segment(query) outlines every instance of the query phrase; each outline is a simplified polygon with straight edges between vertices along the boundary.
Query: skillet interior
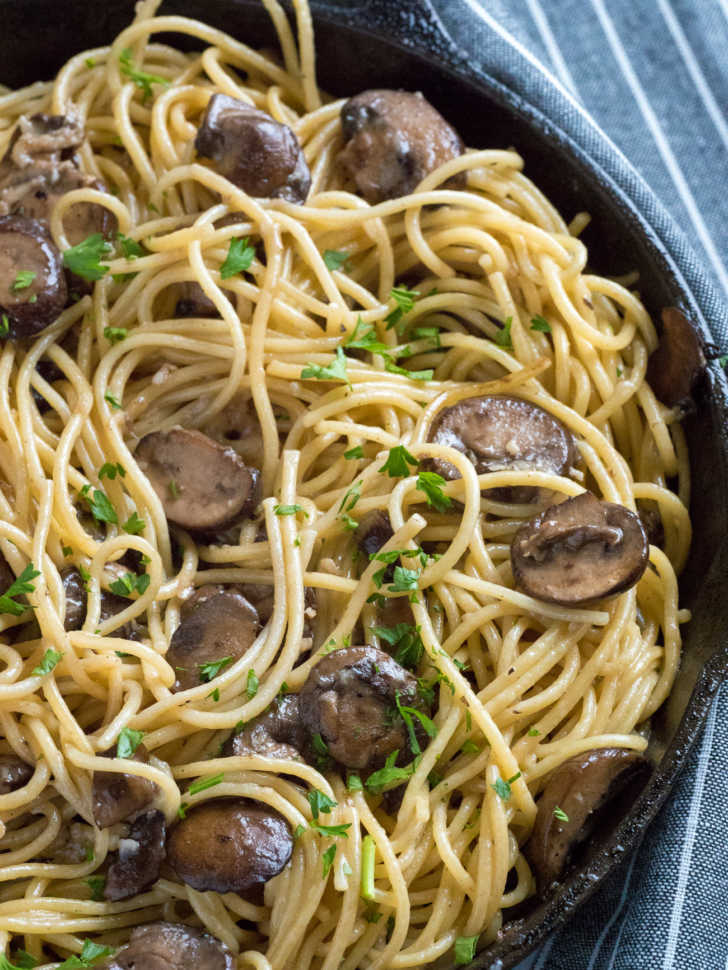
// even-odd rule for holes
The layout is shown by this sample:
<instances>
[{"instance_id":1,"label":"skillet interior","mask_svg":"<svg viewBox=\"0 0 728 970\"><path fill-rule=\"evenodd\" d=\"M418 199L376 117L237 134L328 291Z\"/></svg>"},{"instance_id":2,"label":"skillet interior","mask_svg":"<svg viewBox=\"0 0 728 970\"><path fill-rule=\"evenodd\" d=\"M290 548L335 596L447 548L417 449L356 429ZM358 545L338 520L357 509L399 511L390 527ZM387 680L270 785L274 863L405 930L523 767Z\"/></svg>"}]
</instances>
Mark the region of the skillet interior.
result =
<instances>
[{"instance_id":1,"label":"skillet interior","mask_svg":"<svg viewBox=\"0 0 728 970\"><path fill-rule=\"evenodd\" d=\"M323 9L315 1L318 83L335 95L349 95L370 86L420 89L460 131L467 143L477 147L514 146L526 159L526 172L568 218L586 208L594 218L584 235L595 271L610 276L638 269L642 299L655 319L663 306L679 304L696 320L701 313L661 241L612 181L562 130L448 45L421 0L371 0L356 7L338 2ZM723 578L728 572L728 402L726 380L714 366L697 395L697 412L687 420L694 486L691 512L695 531L691 557L681 583L681 603L693 611L694 620L684 629L684 657L672 695L654 719L651 752L659 767L628 815L611 831L595 835L583 865L564 882L560 894L538 905L527 915L506 925L499 940L476 957L472 969L508 970L563 923L639 840L668 793L698 733L720 680L728 671L728 603L724 603ZM51 76L73 53L109 42L132 18L133 2L122 0L90 7L84 0L64 0L62 17L56 0L0 0L0 15L5 26L0 82L14 87ZM256 47L276 42L267 14L256 0L166 0L161 11L197 17Z\"/></svg>"}]
</instances>

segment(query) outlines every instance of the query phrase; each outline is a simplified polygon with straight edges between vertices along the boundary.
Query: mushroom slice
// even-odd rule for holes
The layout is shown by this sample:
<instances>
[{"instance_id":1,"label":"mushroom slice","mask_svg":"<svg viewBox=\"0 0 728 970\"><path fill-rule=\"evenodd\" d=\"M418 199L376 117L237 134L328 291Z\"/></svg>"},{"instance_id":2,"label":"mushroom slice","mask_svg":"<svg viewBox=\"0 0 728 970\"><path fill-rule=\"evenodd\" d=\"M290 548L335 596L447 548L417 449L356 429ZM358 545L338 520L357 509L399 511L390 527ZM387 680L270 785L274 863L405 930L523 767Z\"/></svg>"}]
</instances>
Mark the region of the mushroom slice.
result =
<instances>
[{"instance_id":1,"label":"mushroom slice","mask_svg":"<svg viewBox=\"0 0 728 970\"><path fill-rule=\"evenodd\" d=\"M26 785L34 774L34 768L14 754L0 755L0 795L5 795Z\"/></svg>"},{"instance_id":2,"label":"mushroom slice","mask_svg":"<svg viewBox=\"0 0 728 970\"><path fill-rule=\"evenodd\" d=\"M301 146L296 136L288 126L278 123L269 115L244 102L224 94L215 94L210 99L195 140L195 148L200 155L212 159L218 172L253 197L280 198L293 203L304 203L309 193L311 177Z\"/></svg>"},{"instance_id":3,"label":"mushroom slice","mask_svg":"<svg viewBox=\"0 0 728 970\"><path fill-rule=\"evenodd\" d=\"M615 748L601 748L574 756L557 768L550 777L538 802L534 829L524 850L536 874L540 892L545 893L554 881L562 876L573 853L589 836L606 811L613 813L617 797L629 790L636 796L644 785L651 769L650 763L641 755L633 751Z\"/></svg>"},{"instance_id":4,"label":"mushroom slice","mask_svg":"<svg viewBox=\"0 0 728 970\"><path fill-rule=\"evenodd\" d=\"M334 758L349 769L368 770L381 766L394 750L404 753L407 748L408 739L405 722L394 714L398 697L402 705L411 706L417 703L417 680L387 654L371 646L354 646L333 651L317 663L311 670L299 696L301 717L311 736L320 735Z\"/></svg>"},{"instance_id":5,"label":"mushroom slice","mask_svg":"<svg viewBox=\"0 0 728 970\"><path fill-rule=\"evenodd\" d=\"M245 391L235 395L225 407L206 424L205 431L212 438L228 448L233 448L248 466L260 467L263 461L264 449L262 431L251 395Z\"/></svg>"},{"instance_id":6,"label":"mushroom slice","mask_svg":"<svg viewBox=\"0 0 728 970\"><path fill-rule=\"evenodd\" d=\"M64 629L68 631L81 630L86 617L87 595L85 584L78 570L74 567L68 567L61 572L61 576L66 600L65 607ZM129 606L130 601L107 591L101 590L101 599L100 620L104 621L121 612ZM113 632L116 636L127 639L138 640L139 636L136 621L132 620Z\"/></svg>"},{"instance_id":7,"label":"mushroom slice","mask_svg":"<svg viewBox=\"0 0 728 970\"><path fill-rule=\"evenodd\" d=\"M657 398L663 403L670 407L681 404L689 399L693 388L707 366L698 332L684 314L677 308L669 307L662 310L662 331L658 347L649 357L646 378Z\"/></svg>"},{"instance_id":8,"label":"mushroom slice","mask_svg":"<svg viewBox=\"0 0 728 970\"><path fill-rule=\"evenodd\" d=\"M644 572L648 562L649 543L639 516L620 505L600 501L591 492L585 492L558 505L551 506L538 516L521 526L511 544L511 563L516 586L524 592L542 601L569 606L583 604L622 592L636 584Z\"/></svg>"},{"instance_id":9,"label":"mushroom slice","mask_svg":"<svg viewBox=\"0 0 728 970\"><path fill-rule=\"evenodd\" d=\"M358 527L353 534L361 551L365 554L367 562L375 554L391 539L394 534L388 514L380 509L365 514L360 521Z\"/></svg>"},{"instance_id":10,"label":"mushroom slice","mask_svg":"<svg viewBox=\"0 0 728 970\"><path fill-rule=\"evenodd\" d=\"M427 175L448 161L463 154L466 148L459 135L421 94L397 90L378 89L362 92L345 103L341 112L343 133L346 144L339 156L341 166L356 185L357 191L371 204L410 194ZM466 181L463 172L444 183L447 188L464 188Z\"/></svg>"},{"instance_id":11,"label":"mushroom slice","mask_svg":"<svg viewBox=\"0 0 728 970\"><path fill-rule=\"evenodd\" d=\"M199 431L175 428L170 430L150 433L141 439L135 455L139 465L162 502L168 520L185 528L193 530L213 529L222 526L244 511L255 492L256 478L232 448L223 447Z\"/></svg>"},{"instance_id":12,"label":"mushroom slice","mask_svg":"<svg viewBox=\"0 0 728 970\"><path fill-rule=\"evenodd\" d=\"M301 753L307 748L307 737L305 727L300 717L299 698L297 694L288 694L275 699L264 713L247 724L242 732L232 735L223 747L222 753L224 757L237 756L259 755L264 757L300 761L304 760Z\"/></svg>"},{"instance_id":13,"label":"mushroom slice","mask_svg":"<svg viewBox=\"0 0 728 970\"><path fill-rule=\"evenodd\" d=\"M257 611L237 590L220 586L206 586L198 590L193 601L186 603L181 623L173 635L166 656L167 662L176 670L177 678L172 688L174 692L186 690L212 679L219 671L244 655L257 637L260 627ZM228 661L216 671L214 666L222 661Z\"/></svg>"},{"instance_id":14,"label":"mushroom slice","mask_svg":"<svg viewBox=\"0 0 728 970\"><path fill-rule=\"evenodd\" d=\"M68 296L61 256L43 224L35 220L19 216L0 217L0 314L7 319L10 337L21 338L33 336L53 323L65 306Z\"/></svg>"},{"instance_id":15,"label":"mushroom slice","mask_svg":"<svg viewBox=\"0 0 728 970\"><path fill-rule=\"evenodd\" d=\"M96 964L97 970L191 970L234 970L235 962L232 954L222 942L198 929L186 925L166 922L156 922L134 928L128 943L102 964Z\"/></svg>"},{"instance_id":16,"label":"mushroom slice","mask_svg":"<svg viewBox=\"0 0 728 970\"><path fill-rule=\"evenodd\" d=\"M293 840L289 826L284 817L264 804L240 798L210 799L188 811L185 819L174 825L167 837L167 858L181 880L199 891L231 892L244 893L262 885L282 871L292 854Z\"/></svg>"},{"instance_id":17,"label":"mushroom slice","mask_svg":"<svg viewBox=\"0 0 728 970\"><path fill-rule=\"evenodd\" d=\"M165 853L165 840L166 828L164 815L159 811L153 810L137 817L131 825L128 835L119 841L118 853L108 868L104 890L104 898L113 902L129 898L140 893L158 879L160 869Z\"/></svg>"},{"instance_id":18,"label":"mushroom slice","mask_svg":"<svg viewBox=\"0 0 728 970\"><path fill-rule=\"evenodd\" d=\"M130 818L148 806L156 796L158 788L155 783L144 777L130 773L94 771L92 785L92 802L94 823L100 828L105 828ZM144 764L149 764L149 754L144 744L139 744L131 760ZM116 747L103 753L103 757L116 758Z\"/></svg>"},{"instance_id":19,"label":"mushroom slice","mask_svg":"<svg viewBox=\"0 0 728 970\"><path fill-rule=\"evenodd\" d=\"M567 472L575 460L575 444L571 433L552 415L538 406L517 397L496 395L464 399L440 412L433 423L427 440L434 443L454 448L467 456L478 474L509 470L542 472L561 475ZM486 493L496 501L529 502L538 496L538 488L525 486L488 489ZM449 462L440 458L430 460L434 470L448 480L460 478L459 471Z\"/></svg>"}]
</instances>

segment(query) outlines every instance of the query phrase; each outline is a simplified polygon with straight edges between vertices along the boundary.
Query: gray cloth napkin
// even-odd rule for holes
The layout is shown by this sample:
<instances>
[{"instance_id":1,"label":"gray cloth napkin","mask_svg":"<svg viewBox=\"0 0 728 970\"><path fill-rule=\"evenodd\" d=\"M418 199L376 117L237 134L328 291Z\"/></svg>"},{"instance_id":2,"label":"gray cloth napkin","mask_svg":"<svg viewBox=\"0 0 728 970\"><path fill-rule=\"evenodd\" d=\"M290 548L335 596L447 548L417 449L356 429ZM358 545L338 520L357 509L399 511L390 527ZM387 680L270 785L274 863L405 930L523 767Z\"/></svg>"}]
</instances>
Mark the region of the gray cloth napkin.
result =
<instances>
[{"instance_id":1,"label":"gray cloth napkin","mask_svg":"<svg viewBox=\"0 0 728 970\"><path fill-rule=\"evenodd\" d=\"M589 141L588 122L580 120L580 108L585 109L637 169L689 238L697 258L682 253L686 274L722 352L728 350L728 329L723 302L728 294L728 271L724 262L728 248L728 118L728 0L432 0L453 40L487 64L491 52L505 72L504 80L547 111L554 76L571 98L556 98L550 115ZM652 825L639 852L610 880L567 927L518 970L728 970L728 686L723 687L674 794ZM523 70L523 58L536 58L553 77ZM652 211L648 199L643 210L659 231L660 213ZM713 281L715 292L699 280L701 264ZM639 197L639 185L627 187Z\"/></svg>"}]
</instances>

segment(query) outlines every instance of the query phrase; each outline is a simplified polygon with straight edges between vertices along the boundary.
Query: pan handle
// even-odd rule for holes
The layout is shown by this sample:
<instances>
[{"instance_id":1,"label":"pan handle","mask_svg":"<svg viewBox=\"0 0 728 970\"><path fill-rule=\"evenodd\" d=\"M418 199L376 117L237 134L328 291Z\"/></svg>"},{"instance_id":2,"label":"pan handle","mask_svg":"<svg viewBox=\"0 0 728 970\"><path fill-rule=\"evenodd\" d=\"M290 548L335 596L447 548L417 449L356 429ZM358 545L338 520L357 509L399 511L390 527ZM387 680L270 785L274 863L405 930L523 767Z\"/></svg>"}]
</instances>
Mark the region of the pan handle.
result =
<instances>
[{"instance_id":1,"label":"pan handle","mask_svg":"<svg viewBox=\"0 0 728 970\"><path fill-rule=\"evenodd\" d=\"M397 38L398 42L408 46L416 47L432 55L442 54L444 60L452 60L456 48L434 7L431 0L357 0L311 0L312 11L325 17L327 13L335 16L337 21L358 29Z\"/></svg>"}]
</instances>

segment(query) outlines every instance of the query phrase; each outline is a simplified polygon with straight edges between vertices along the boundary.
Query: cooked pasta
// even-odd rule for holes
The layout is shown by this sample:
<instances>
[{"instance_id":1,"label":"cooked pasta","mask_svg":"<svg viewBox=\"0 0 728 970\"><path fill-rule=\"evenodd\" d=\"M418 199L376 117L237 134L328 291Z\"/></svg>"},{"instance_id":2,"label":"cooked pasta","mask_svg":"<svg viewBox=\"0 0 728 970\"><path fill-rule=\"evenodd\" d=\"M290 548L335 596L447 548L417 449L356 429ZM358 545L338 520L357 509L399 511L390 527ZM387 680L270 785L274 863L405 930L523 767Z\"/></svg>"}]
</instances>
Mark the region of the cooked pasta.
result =
<instances>
[{"instance_id":1,"label":"cooked pasta","mask_svg":"<svg viewBox=\"0 0 728 970\"><path fill-rule=\"evenodd\" d=\"M304 0L294 2L297 38L276 0L262 0L278 30L281 52L259 52L205 23L156 13L157 0L142 0L133 23L107 47L75 54L52 81L0 93L0 152L11 151L17 132L37 113L73 119L86 131L73 165L90 178L59 196L49 220L50 236L76 275L69 301L49 326L25 339L6 339L0 351L0 549L17 581L1 600L0 724L3 756L33 767L0 795L0 942L15 963L19 947L44 966L83 952L87 966L127 942L131 928L160 920L201 927L227 947L237 967L257 970L414 967L463 959L494 939L510 909L537 892L527 843L537 817L537 798L554 770L570 758L600 749L645 750L649 719L669 694L681 654L677 578L689 550L689 467L679 408L662 405L644 378L657 334L633 284L588 272L582 213L569 225L526 176L517 151L468 149L435 168L411 192L369 204L342 166L341 104L316 88L312 22ZM393 695L408 747L364 769L344 768L321 733L313 732L313 756L231 749L229 739L285 696L298 695L322 659L359 643L396 655L418 696ZM587 489L604 501L659 518L664 532L638 582L617 595L569 605L537 597L514 582L510 546L524 522ZM258 805L284 819L292 840L290 860L261 890L213 891L181 873L169 833L219 801ZM243 101L293 130L312 178L306 201L250 195L194 146L212 93ZM471 453L433 432L445 411L473 397L517 398L548 413L573 443L573 460L561 470L525 463L479 471ZM258 501L220 529L175 525L151 471L171 430L199 431L220 444L200 473L213 491L220 454L258 470ZM154 882L128 898L108 899L109 869L137 838L123 819L102 827L94 813L95 781L133 777L149 786L167 829L168 857ZM180 690L184 665L164 659L198 589L243 595L258 621L240 656L209 655ZM84 204L102 207L114 232L72 245L73 213ZM188 54L157 40L161 31L191 38L198 50ZM387 525L374 548L360 537L374 520ZM80 620L70 620L72 583L84 603ZM199 301L179 316L182 291ZM179 504L179 484L171 474L167 486Z\"/></svg>"}]
</instances>

